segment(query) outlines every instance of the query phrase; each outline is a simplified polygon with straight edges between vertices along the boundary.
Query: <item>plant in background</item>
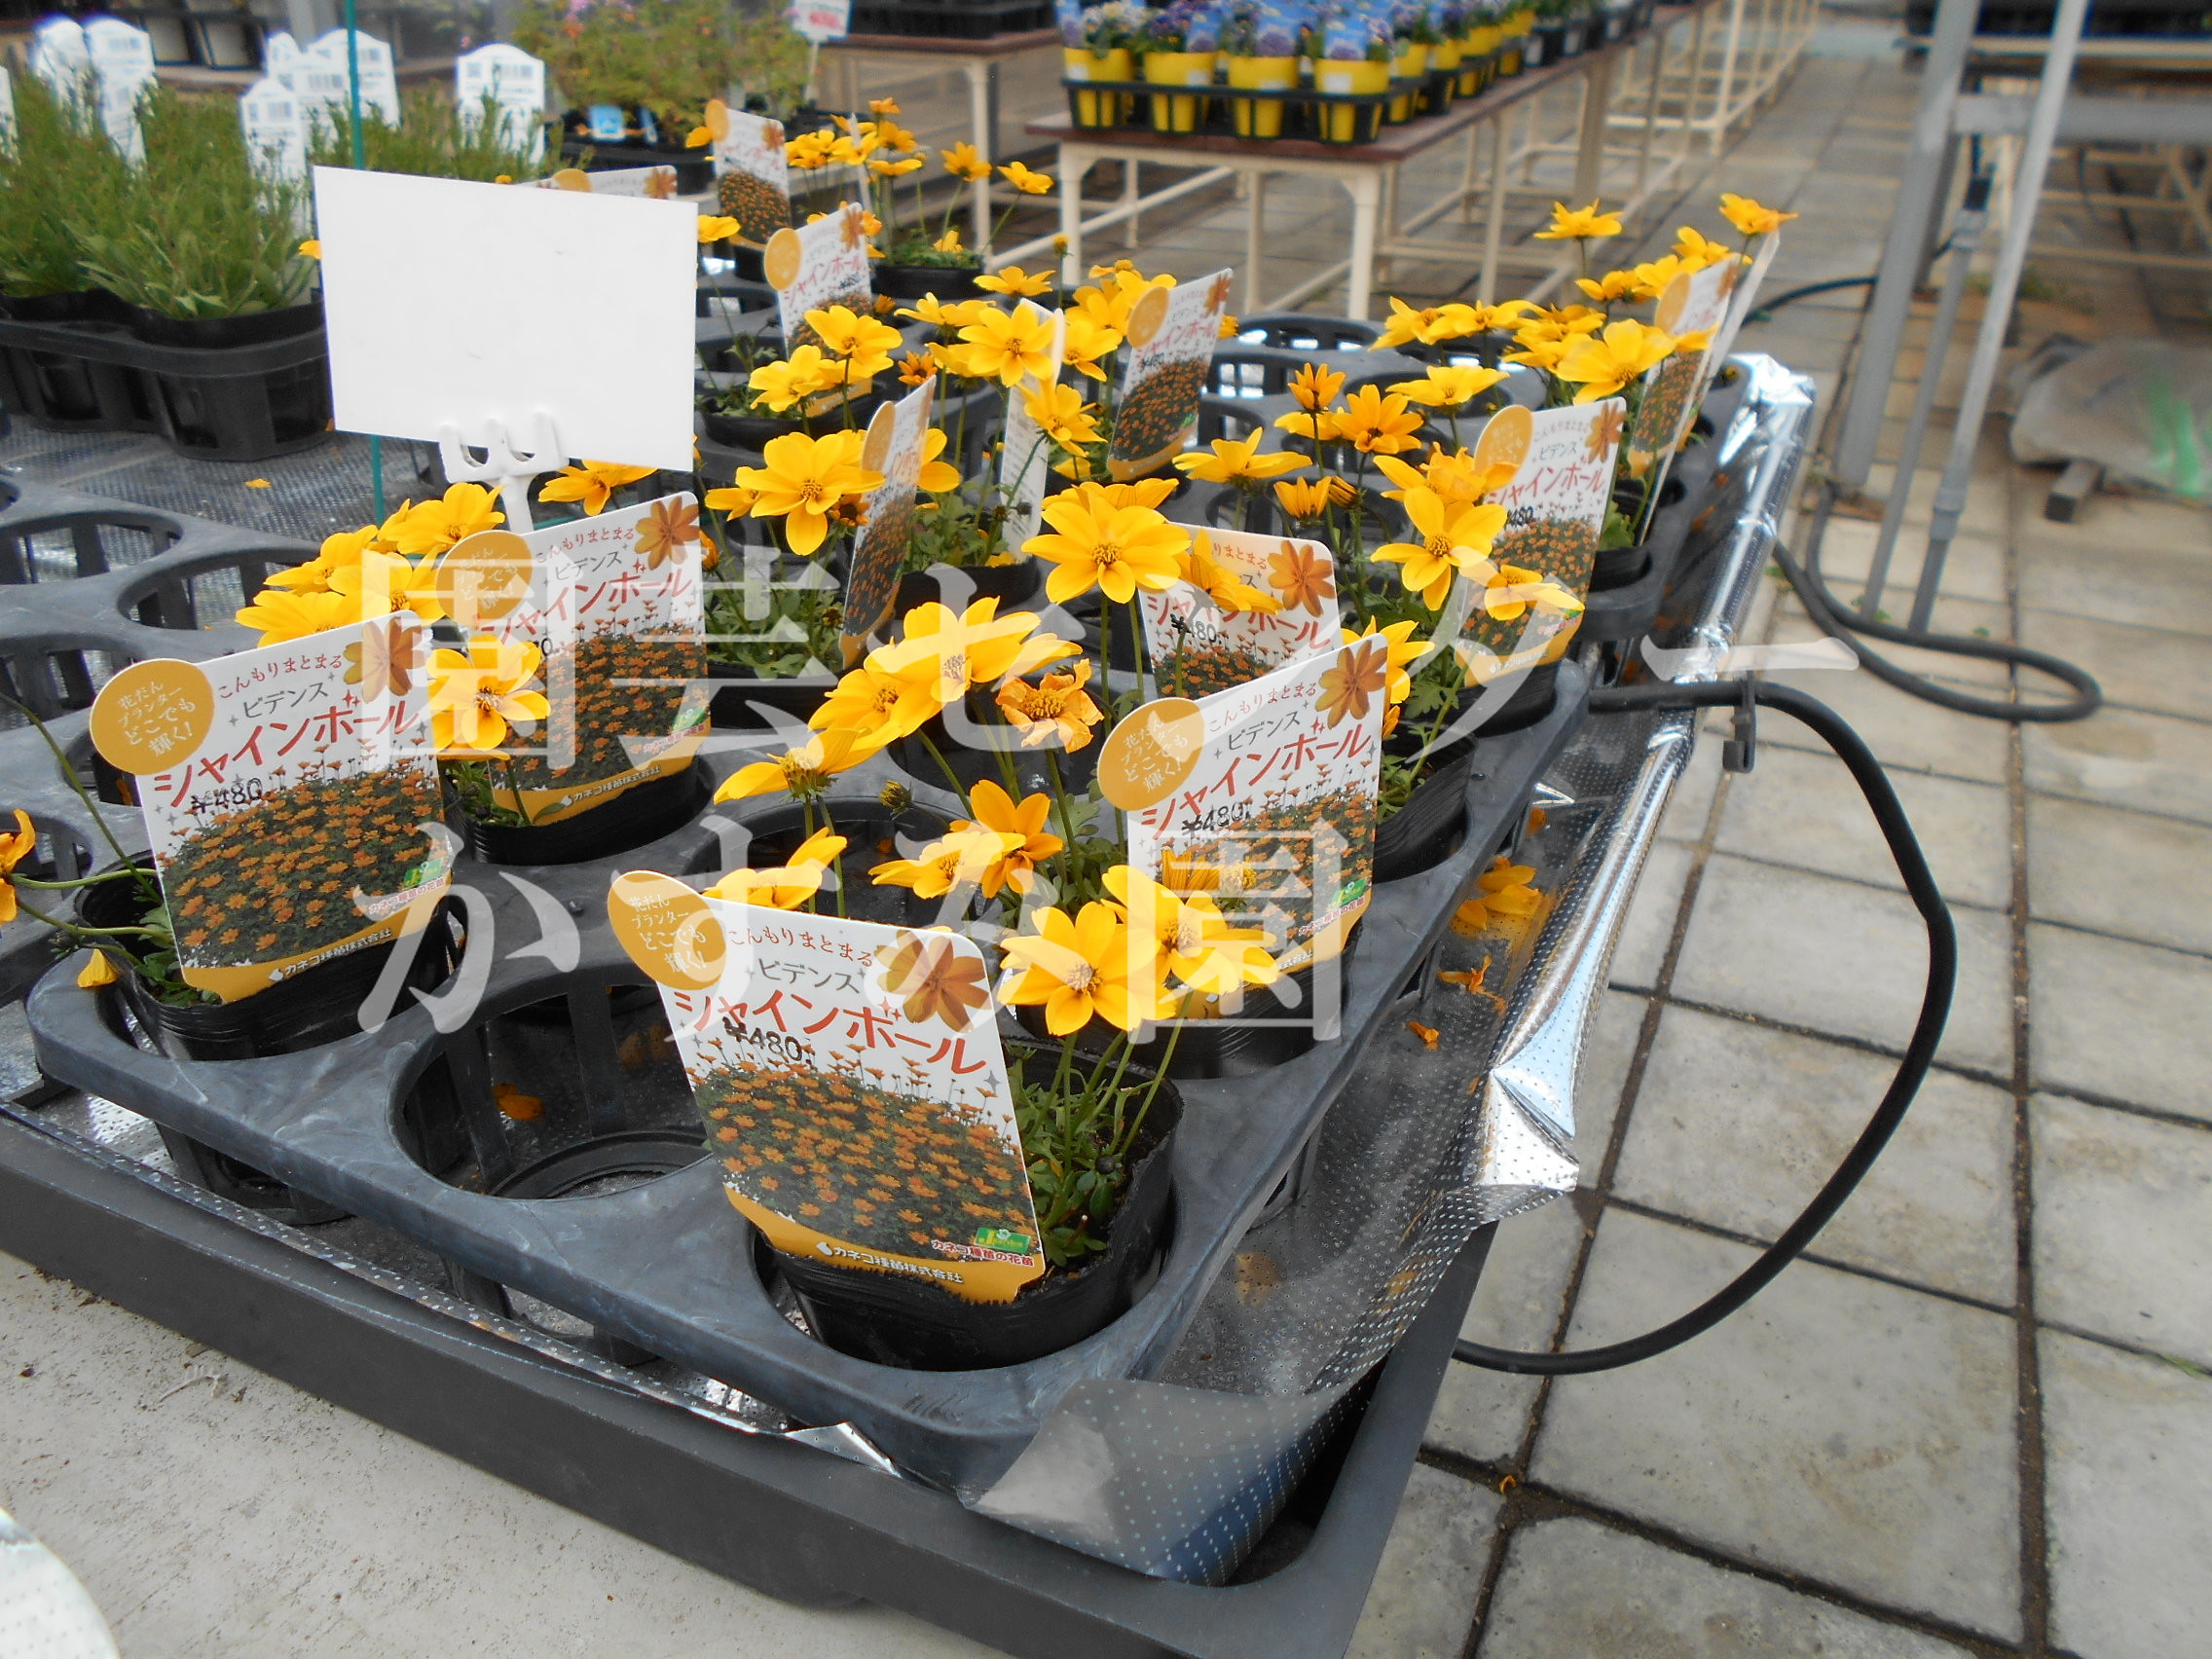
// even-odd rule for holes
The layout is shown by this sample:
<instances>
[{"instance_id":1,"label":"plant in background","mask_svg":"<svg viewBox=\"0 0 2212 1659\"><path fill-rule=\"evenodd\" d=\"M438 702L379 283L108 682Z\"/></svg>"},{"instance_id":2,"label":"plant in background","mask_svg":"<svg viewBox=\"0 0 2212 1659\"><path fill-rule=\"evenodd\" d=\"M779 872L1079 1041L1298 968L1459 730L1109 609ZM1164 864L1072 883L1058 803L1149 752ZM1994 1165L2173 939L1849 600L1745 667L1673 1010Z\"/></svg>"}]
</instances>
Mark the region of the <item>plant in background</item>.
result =
<instances>
[{"instance_id":1,"label":"plant in background","mask_svg":"<svg viewBox=\"0 0 2212 1659\"><path fill-rule=\"evenodd\" d=\"M373 107L364 107L361 135L365 169L492 183L536 177L558 164L549 158L558 151L557 135L549 142L547 157L534 157L527 148L514 144L494 99L487 95L481 112L465 112L443 86L409 86L400 90L402 121L393 127ZM352 167L352 125L350 107L340 102L317 109L311 125L309 153L312 166Z\"/></svg>"},{"instance_id":2,"label":"plant in background","mask_svg":"<svg viewBox=\"0 0 2212 1659\"><path fill-rule=\"evenodd\" d=\"M12 144L0 145L0 292L15 297L80 292L92 284L82 264L75 223L117 223L129 181L128 168L99 125L94 98L89 95L70 103L59 101L37 76L21 75L14 78L15 137Z\"/></svg>"},{"instance_id":3,"label":"plant in background","mask_svg":"<svg viewBox=\"0 0 2212 1659\"><path fill-rule=\"evenodd\" d=\"M550 76L571 107L607 104L653 113L665 143L682 144L683 134L702 120L707 102L740 87L766 95L771 111L783 114L806 84L806 43L777 16L751 18L735 0L600 0L573 5L567 0L518 0L509 35L515 44L546 61Z\"/></svg>"}]
</instances>

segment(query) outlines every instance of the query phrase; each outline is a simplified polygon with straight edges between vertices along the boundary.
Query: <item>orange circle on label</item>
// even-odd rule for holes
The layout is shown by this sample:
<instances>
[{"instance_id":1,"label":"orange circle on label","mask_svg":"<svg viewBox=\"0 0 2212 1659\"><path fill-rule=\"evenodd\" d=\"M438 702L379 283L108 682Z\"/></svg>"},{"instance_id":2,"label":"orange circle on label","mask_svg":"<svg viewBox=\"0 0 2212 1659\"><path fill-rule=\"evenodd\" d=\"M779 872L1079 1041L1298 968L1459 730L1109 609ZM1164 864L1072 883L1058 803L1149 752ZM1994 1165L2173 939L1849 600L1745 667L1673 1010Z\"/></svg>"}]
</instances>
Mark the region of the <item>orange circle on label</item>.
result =
<instances>
[{"instance_id":1,"label":"orange circle on label","mask_svg":"<svg viewBox=\"0 0 2212 1659\"><path fill-rule=\"evenodd\" d=\"M1479 474L1493 465L1504 464L1517 468L1526 461L1532 442L1533 424L1531 412L1523 405L1509 404L1487 421L1473 453L1474 467Z\"/></svg>"},{"instance_id":2,"label":"orange circle on label","mask_svg":"<svg viewBox=\"0 0 2212 1659\"><path fill-rule=\"evenodd\" d=\"M705 990L719 981L727 952L726 937L705 899L681 881L660 872L639 870L617 875L612 881L608 902L609 921L617 939L633 962L657 983L686 990Z\"/></svg>"},{"instance_id":3,"label":"orange circle on label","mask_svg":"<svg viewBox=\"0 0 2212 1659\"><path fill-rule=\"evenodd\" d=\"M1660 330L1669 334L1677 333L1692 293L1694 273L1685 271L1677 274L1669 283L1655 308L1654 322Z\"/></svg>"},{"instance_id":4,"label":"orange circle on label","mask_svg":"<svg viewBox=\"0 0 2212 1659\"><path fill-rule=\"evenodd\" d=\"M1096 770L1101 792L1112 804L1124 811L1138 811L1161 802L1182 785L1195 769L1205 746L1205 720L1202 711L1190 699L1171 697L1153 700L1135 710L1116 726L1103 745Z\"/></svg>"},{"instance_id":5,"label":"orange circle on label","mask_svg":"<svg viewBox=\"0 0 2212 1659\"><path fill-rule=\"evenodd\" d=\"M705 105L703 125L712 139L719 142L726 139L729 133L728 107L723 99L712 98Z\"/></svg>"},{"instance_id":6,"label":"orange circle on label","mask_svg":"<svg viewBox=\"0 0 2212 1659\"><path fill-rule=\"evenodd\" d=\"M861 466L870 471L883 472L890 458L898 420L898 406L887 401L878 405L866 428L861 458Z\"/></svg>"},{"instance_id":7,"label":"orange circle on label","mask_svg":"<svg viewBox=\"0 0 2212 1659\"><path fill-rule=\"evenodd\" d=\"M786 227L775 232L763 247L763 275L772 289L781 292L791 287L799 275L803 260L803 247L799 235L795 230Z\"/></svg>"},{"instance_id":8,"label":"orange circle on label","mask_svg":"<svg viewBox=\"0 0 2212 1659\"><path fill-rule=\"evenodd\" d=\"M1152 286L1136 301L1130 313L1126 334L1130 342L1139 347L1146 346L1157 336L1166 317L1169 302L1167 289Z\"/></svg>"},{"instance_id":9,"label":"orange circle on label","mask_svg":"<svg viewBox=\"0 0 2212 1659\"><path fill-rule=\"evenodd\" d=\"M488 530L475 533L455 543L438 561L436 596L463 628L508 616L528 599L535 569L535 555L521 535L503 530Z\"/></svg>"},{"instance_id":10,"label":"orange circle on label","mask_svg":"<svg viewBox=\"0 0 2212 1659\"><path fill-rule=\"evenodd\" d=\"M573 192L592 193L593 187L588 176L582 169L570 167L557 170L551 177L554 184L561 189Z\"/></svg>"},{"instance_id":11,"label":"orange circle on label","mask_svg":"<svg viewBox=\"0 0 2212 1659\"><path fill-rule=\"evenodd\" d=\"M215 711L215 692L204 671L194 663L174 659L155 659L127 666L100 689L89 719L92 739L99 755L122 771L134 775L152 774L179 765L195 754L211 729Z\"/></svg>"}]
</instances>

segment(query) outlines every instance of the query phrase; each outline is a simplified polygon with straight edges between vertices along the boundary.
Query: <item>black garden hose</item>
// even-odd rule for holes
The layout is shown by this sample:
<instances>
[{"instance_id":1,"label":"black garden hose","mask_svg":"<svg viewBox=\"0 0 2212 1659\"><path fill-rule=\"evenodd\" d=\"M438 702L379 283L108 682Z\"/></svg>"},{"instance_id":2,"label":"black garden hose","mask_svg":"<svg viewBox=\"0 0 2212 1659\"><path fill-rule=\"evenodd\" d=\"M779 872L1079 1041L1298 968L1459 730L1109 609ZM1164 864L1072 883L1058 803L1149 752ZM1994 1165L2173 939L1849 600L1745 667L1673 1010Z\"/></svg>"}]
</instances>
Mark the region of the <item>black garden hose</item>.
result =
<instances>
[{"instance_id":1,"label":"black garden hose","mask_svg":"<svg viewBox=\"0 0 2212 1659\"><path fill-rule=\"evenodd\" d=\"M1910 695L1956 712L2015 722L2060 723L2085 719L2102 706L2101 686L2086 671L2050 654L1999 642L1904 628L1862 614L1836 599L1825 584L1818 557L1837 493L1832 481L1823 485L1806 546L1806 560L1801 567L1783 544L1776 542L1773 556L1812 619L1829 635L1843 641L1848 631L1891 644L2006 663L2045 674L2074 688L2079 695L2065 702L2042 704L2009 702L1967 694L1907 671L1853 643L1859 661L1869 673Z\"/></svg>"},{"instance_id":2,"label":"black garden hose","mask_svg":"<svg viewBox=\"0 0 2212 1659\"><path fill-rule=\"evenodd\" d=\"M1906 816L1878 761L1858 734L1826 705L1792 687L1766 682L1723 682L1692 685L1648 684L1602 689L1590 697L1593 713L1741 706L1747 696L1789 715L1817 731L1848 767L1864 795L1928 933L1930 959L1920 1014L1890 1086L1853 1147L1809 1204L1749 1268L1706 1302L1666 1325L1626 1341L1570 1352L1504 1350L1462 1340L1455 1344L1454 1358L1487 1369L1528 1375L1576 1375L1619 1368L1657 1355L1708 1330L1748 1302L1802 1252L1844 1203L1889 1142L1925 1078L1944 1027L1953 993L1957 949L1954 926Z\"/></svg>"}]
</instances>

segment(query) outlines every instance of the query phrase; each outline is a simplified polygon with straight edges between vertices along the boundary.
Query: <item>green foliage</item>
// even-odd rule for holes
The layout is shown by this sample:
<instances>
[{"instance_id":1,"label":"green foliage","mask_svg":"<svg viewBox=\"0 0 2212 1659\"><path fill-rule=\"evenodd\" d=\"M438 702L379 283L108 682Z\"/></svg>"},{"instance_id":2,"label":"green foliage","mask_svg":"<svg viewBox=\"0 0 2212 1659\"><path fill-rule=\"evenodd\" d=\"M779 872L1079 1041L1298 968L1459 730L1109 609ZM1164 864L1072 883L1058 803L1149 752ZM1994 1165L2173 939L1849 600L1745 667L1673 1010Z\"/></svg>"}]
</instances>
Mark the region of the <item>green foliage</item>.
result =
<instances>
[{"instance_id":1,"label":"green foliage","mask_svg":"<svg viewBox=\"0 0 2212 1659\"><path fill-rule=\"evenodd\" d=\"M251 169L234 97L196 96L157 88L138 106L146 157L143 166L124 169L119 191L72 198L60 205L85 276L129 302L176 318L218 318L301 304L311 286L314 267L298 253L307 198L304 182L264 182Z\"/></svg>"},{"instance_id":2,"label":"green foliage","mask_svg":"<svg viewBox=\"0 0 2212 1659\"><path fill-rule=\"evenodd\" d=\"M0 291L14 297L77 292L94 284L82 268L72 219L92 214L114 214L126 188L128 168L100 128L90 96L65 106L35 76L14 76L17 141L11 149L0 149Z\"/></svg>"},{"instance_id":3,"label":"green foliage","mask_svg":"<svg viewBox=\"0 0 2212 1659\"><path fill-rule=\"evenodd\" d=\"M711 659L741 664L762 679L792 679L808 672L809 662L826 667L841 661L842 589L817 563L780 560L767 587L765 614L748 616L743 549L733 534L719 574L723 580L707 591L706 615ZM799 566L795 577L790 573L793 562Z\"/></svg>"},{"instance_id":4,"label":"green foliage","mask_svg":"<svg viewBox=\"0 0 2212 1659\"><path fill-rule=\"evenodd\" d=\"M537 160L510 144L498 117L496 102L487 94L482 117L464 129L461 107L443 86L414 86L401 90L401 125L388 126L379 110L364 108L361 134L365 168L372 170L490 182L536 177L556 165L557 139L550 139L546 159ZM312 166L352 166L352 125L350 109L337 105L314 121L309 154Z\"/></svg>"},{"instance_id":5,"label":"green foliage","mask_svg":"<svg viewBox=\"0 0 2212 1659\"><path fill-rule=\"evenodd\" d=\"M1073 1040L1059 1043L1056 1056L1030 1051L1012 1055L1009 1069L1018 1127L1046 1258L1052 1268L1081 1267L1088 1256L1106 1249L1106 1233L1125 1192L1140 1133L1161 1087L1159 1079L1129 1070L1127 1039L1118 1036L1102 1056L1078 1055Z\"/></svg>"},{"instance_id":6,"label":"green foliage","mask_svg":"<svg viewBox=\"0 0 2212 1659\"><path fill-rule=\"evenodd\" d=\"M645 107L674 124L698 122L708 99L756 93L777 114L793 110L805 90L809 58L806 43L777 14L748 18L729 0L604 0L571 17L564 0L521 0L510 31L515 44L544 59L563 96L575 108L599 103Z\"/></svg>"}]
</instances>

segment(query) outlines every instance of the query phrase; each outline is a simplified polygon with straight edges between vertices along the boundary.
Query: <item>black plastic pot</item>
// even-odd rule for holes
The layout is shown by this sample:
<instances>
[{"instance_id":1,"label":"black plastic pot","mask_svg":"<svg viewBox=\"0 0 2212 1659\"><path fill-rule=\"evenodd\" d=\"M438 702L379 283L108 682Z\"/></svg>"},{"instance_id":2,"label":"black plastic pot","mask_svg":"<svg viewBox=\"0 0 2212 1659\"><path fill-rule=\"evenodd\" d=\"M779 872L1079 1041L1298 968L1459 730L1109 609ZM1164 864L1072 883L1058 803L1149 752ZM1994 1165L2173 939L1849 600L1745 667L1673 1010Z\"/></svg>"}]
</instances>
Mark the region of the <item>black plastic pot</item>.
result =
<instances>
[{"instance_id":1,"label":"black plastic pot","mask_svg":"<svg viewBox=\"0 0 2212 1659\"><path fill-rule=\"evenodd\" d=\"M887 260L876 262L871 268L874 292L901 300L917 300L933 294L941 302L949 303L991 296L977 284L975 278L981 274L980 267L963 268L919 264L899 264Z\"/></svg>"},{"instance_id":2,"label":"black plastic pot","mask_svg":"<svg viewBox=\"0 0 2212 1659\"><path fill-rule=\"evenodd\" d=\"M1138 1283L1164 1247L1171 1227L1173 1147L1183 1102L1172 1082L1163 1082L1147 1117L1129 1184L1108 1229L1106 1250L1079 1272L1049 1272L1006 1305L974 1304L927 1282L893 1273L837 1268L781 1252L770 1252L816 1336L832 1349L888 1366L926 1371L978 1370L1022 1363L1071 1346L1111 1323L1132 1305ZM1049 1063L1050 1051L1039 1047L1034 1063ZM1143 1082L1133 1066L1127 1077Z\"/></svg>"},{"instance_id":3,"label":"black plastic pot","mask_svg":"<svg viewBox=\"0 0 2212 1659\"><path fill-rule=\"evenodd\" d=\"M723 683L717 689L711 707L712 725L719 731L766 729L770 723L750 705L763 704L805 723L836 682L834 676L804 676L786 679L762 679L741 664L709 661L709 678Z\"/></svg>"},{"instance_id":4,"label":"black plastic pot","mask_svg":"<svg viewBox=\"0 0 2212 1659\"><path fill-rule=\"evenodd\" d=\"M1443 746L1428 757L1427 770L1399 810L1377 825L1373 877L1378 882L1398 880L1434 866L1457 849L1463 830L1468 771L1482 739L1526 729L1548 716L1555 700L1559 664L1555 662L1531 668L1512 694L1473 736ZM1402 728L1384 743L1387 751L1403 756L1419 752L1421 736ZM1472 705L1483 688L1469 687L1454 707L1454 719Z\"/></svg>"},{"instance_id":5,"label":"black plastic pot","mask_svg":"<svg viewBox=\"0 0 2212 1659\"><path fill-rule=\"evenodd\" d=\"M122 306L128 327L138 338L154 345L203 350L252 346L319 330L324 320L319 299L299 305L226 317L206 318L176 318L134 305Z\"/></svg>"},{"instance_id":6,"label":"black plastic pot","mask_svg":"<svg viewBox=\"0 0 2212 1659\"><path fill-rule=\"evenodd\" d=\"M675 170L678 194L695 195L713 188L713 163L707 150L666 145L657 146L627 142L611 143L590 137L587 123L579 112L571 112L565 123L570 131L562 142L562 158L567 165L581 166L587 173L659 166Z\"/></svg>"},{"instance_id":7,"label":"black plastic pot","mask_svg":"<svg viewBox=\"0 0 2212 1659\"><path fill-rule=\"evenodd\" d=\"M1523 66L1530 69L1538 68L1557 61L1563 56L1567 26L1563 21L1537 22L1526 36L1522 37Z\"/></svg>"},{"instance_id":8,"label":"black plastic pot","mask_svg":"<svg viewBox=\"0 0 2212 1659\"><path fill-rule=\"evenodd\" d=\"M107 289L92 289L29 296L0 295L0 317L26 322L118 324L126 309Z\"/></svg>"},{"instance_id":9,"label":"black plastic pot","mask_svg":"<svg viewBox=\"0 0 2212 1659\"><path fill-rule=\"evenodd\" d=\"M1650 549L1648 543L1638 543L1627 547L1599 549L1595 555L1590 584L1591 592L1604 592L1628 585L1640 579L1650 567Z\"/></svg>"},{"instance_id":10,"label":"black plastic pot","mask_svg":"<svg viewBox=\"0 0 2212 1659\"><path fill-rule=\"evenodd\" d=\"M809 421L798 417L764 414L732 415L704 409L700 414L707 437L716 443L735 449L757 453L775 438L790 433L825 433L844 425L845 415L840 408ZM856 425L865 425L883 397L879 392L868 392L851 401L852 420Z\"/></svg>"},{"instance_id":11,"label":"black plastic pot","mask_svg":"<svg viewBox=\"0 0 2212 1659\"><path fill-rule=\"evenodd\" d=\"M995 737L1003 736L1016 778L1015 797L1051 788L1051 756L1056 756L1062 787L1077 795L1088 789L1102 745L1097 740L1072 752L1043 745L1021 748L1018 735L1006 721L990 690L973 689L965 704L967 720ZM1006 785L999 750L976 747L954 735L940 715L926 721L916 734L896 738L886 751L893 762L909 776L934 788L951 788L945 770L948 765L964 791L984 780Z\"/></svg>"},{"instance_id":12,"label":"black plastic pot","mask_svg":"<svg viewBox=\"0 0 2212 1659\"><path fill-rule=\"evenodd\" d=\"M1283 976L1273 986L1247 985L1236 1013L1183 1022L1169 1054L1168 1033L1159 1032L1132 1051L1132 1062L1155 1069L1164 1066L1168 1078L1189 1081L1249 1076L1276 1067L1312 1050L1317 1040L1311 1019L1314 969L1308 968ZM1075 1035L1079 1047L1089 1053L1102 1052L1121 1033L1096 1019ZM1023 1006L1013 1011L1017 1022L1039 1042L1058 1042L1049 1037L1042 1006ZM1355 927L1339 961L1348 959L1361 938Z\"/></svg>"},{"instance_id":13,"label":"black plastic pot","mask_svg":"<svg viewBox=\"0 0 2212 1659\"><path fill-rule=\"evenodd\" d=\"M956 567L933 566L921 571L909 571L901 576L895 596L895 614L902 615L923 603L940 603L959 608L985 598L997 599L1001 615L1024 604L1040 591L1042 584L1041 561L1022 557L1011 565Z\"/></svg>"},{"instance_id":14,"label":"black plastic pot","mask_svg":"<svg viewBox=\"0 0 2212 1659\"><path fill-rule=\"evenodd\" d=\"M484 823L457 814L471 854L488 864L514 866L573 864L622 853L646 844L680 828L704 808L709 792L705 770L693 765L630 789L600 805L551 824L511 826Z\"/></svg>"},{"instance_id":15,"label":"black plastic pot","mask_svg":"<svg viewBox=\"0 0 2212 1659\"><path fill-rule=\"evenodd\" d=\"M812 830L830 828L848 840L848 848L838 861L837 875L844 888L844 914L855 919L915 928L937 922L941 901L917 899L906 887L874 884L868 871L899 857L898 836L914 843L931 841L944 834L943 819L917 809L895 815L875 802L857 807L849 800L827 810L816 807ZM752 836L742 860L746 868L782 867L810 833L805 813L797 804L788 804L749 819ZM836 895L826 888L815 901L821 913L839 914Z\"/></svg>"}]
</instances>

